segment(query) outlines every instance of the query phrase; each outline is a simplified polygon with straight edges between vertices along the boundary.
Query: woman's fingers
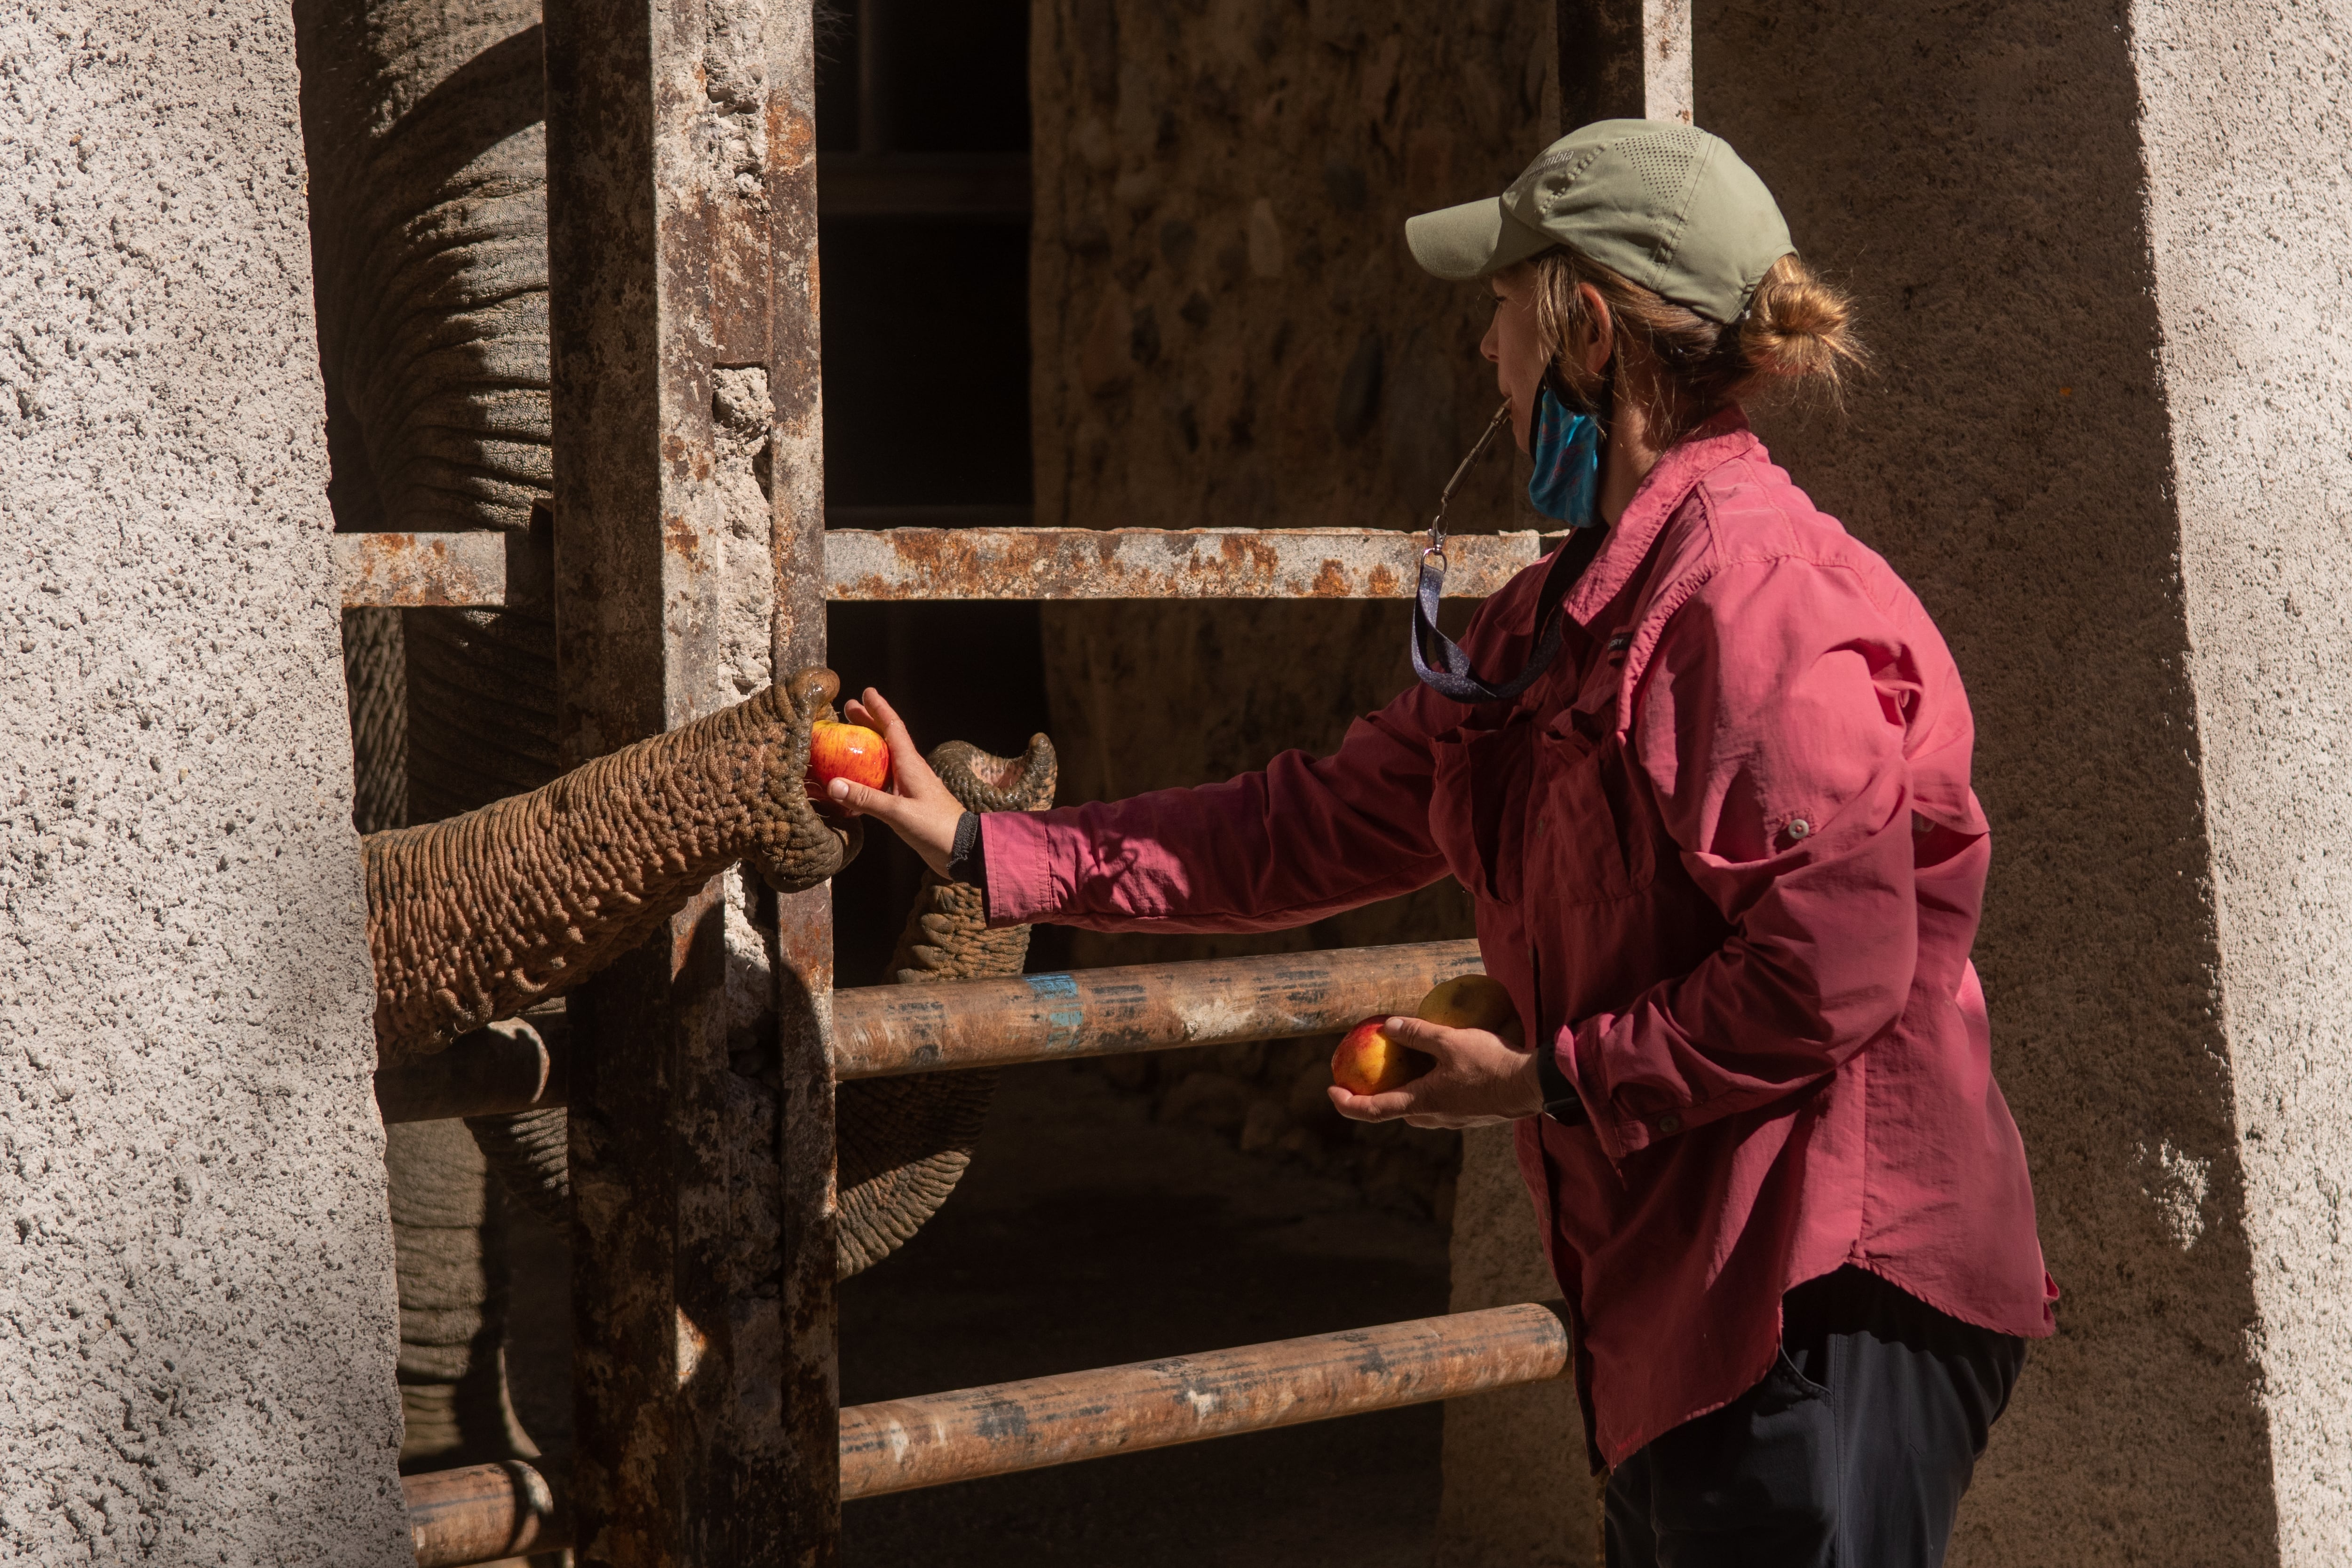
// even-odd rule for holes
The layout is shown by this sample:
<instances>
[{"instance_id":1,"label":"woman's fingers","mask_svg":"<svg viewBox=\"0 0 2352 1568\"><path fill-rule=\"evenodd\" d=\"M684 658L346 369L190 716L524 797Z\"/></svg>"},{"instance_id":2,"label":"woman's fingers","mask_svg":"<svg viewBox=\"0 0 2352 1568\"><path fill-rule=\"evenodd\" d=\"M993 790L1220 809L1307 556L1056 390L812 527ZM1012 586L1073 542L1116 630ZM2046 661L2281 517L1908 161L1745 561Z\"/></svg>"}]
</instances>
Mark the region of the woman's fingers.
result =
<instances>
[{"instance_id":1,"label":"woman's fingers","mask_svg":"<svg viewBox=\"0 0 2352 1568\"><path fill-rule=\"evenodd\" d=\"M1335 1110L1352 1120L1372 1121L1402 1119L1414 1126L1459 1128L1483 1125L1537 1113L1541 1110L1541 1089L1535 1074L1534 1058L1488 1030L1452 1028L1411 1017L1390 1017L1382 1029L1391 1041L1432 1056L1435 1063L1425 1074L1393 1090L1369 1096L1357 1095L1335 1085L1328 1092Z\"/></svg>"},{"instance_id":2,"label":"woman's fingers","mask_svg":"<svg viewBox=\"0 0 2352 1568\"><path fill-rule=\"evenodd\" d=\"M908 803L897 795L843 778L829 781L826 791L829 801L846 809L853 815L867 815L895 827L898 816Z\"/></svg>"},{"instance_id":3,"label":"woman's fingers","mask_svg":"<svg viewBox=\"0 0 2352 1568\"><path fill-rule=\"evenodd\" d=\"M1370 1096L1359 1095L1335 1083L1326 1090L1335 1109L1344 1117L1361 1121L1387 1121L1409 1114L1413 1109L1414 1100L1409 1089L1394 1090Z\"/></svg>"},{"instance_id":4,"label":"woman's fingers","mask_svg":"<svg viewBox=\"0 0 2352 1568\"><path fill-rule=\"evenodd\" d=\"M853 816L870 816L887 825L912 848L935 873L947 877L957 830L964 809L933 779L934 793L914 795L881 791L844 779L834 779L826 788L829 800Z\"/></svg>"},{"instance_id":5,"label":"woman's fingers","mask_svg":"<svg viewBox=\"0 0 2352 1568\"><path fill-rule=\"evenodd\" d=\"M895 779L900 794L919 798L935 792L943 795L948 793L929 765L902 719L877 689L868 688L847 706L849 711L868 721L881 733L891 754Z\"/></svg>"},{"instance_id":6,"label":"woman's fingers","mask_svg":"<svg viewBox=\"0 0 2352 1568\"><path fill-rule=\"evenodd\" d=\"M1395 1016L1387 1020L1382 1031L1392 1040L1436 1058L1442 1062L1452 1058L1459 1050L1459 1037L1477 1032L1451 1028L1412 1016Z\"/></svg>"}]
</instances>

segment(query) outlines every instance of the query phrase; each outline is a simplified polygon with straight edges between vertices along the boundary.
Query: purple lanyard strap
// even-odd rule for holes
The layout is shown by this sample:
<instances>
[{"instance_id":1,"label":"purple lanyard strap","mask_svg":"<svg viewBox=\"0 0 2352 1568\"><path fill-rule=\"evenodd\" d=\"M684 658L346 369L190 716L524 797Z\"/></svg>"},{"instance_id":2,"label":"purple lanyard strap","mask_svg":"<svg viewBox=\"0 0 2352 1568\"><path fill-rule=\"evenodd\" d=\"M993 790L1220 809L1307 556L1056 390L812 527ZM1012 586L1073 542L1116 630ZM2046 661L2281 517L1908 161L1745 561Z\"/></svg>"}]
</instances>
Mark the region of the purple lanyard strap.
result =
<instances>
[{"instance_id":1,"label":"purple lanyard strap","mask_svg":"<svg viewBox=\"0 0 2352 1568\"><path fill-rule=\"evenodd\" d=\"M1447 563L1443 520L1448 504L1471 467L1509 419L1510 405L1507 400L1445 485L1429 528L1430 542L1422 553L1412 615L1411 658L1418 679L1456 703L1471 704L1512 700L1527 690L1554 663L1563 643L1564 617L1560 613L1560 598L1597 552L1607 530L1602 527L1580 528L1559 550L1546 578L1539 602L1544 607L1537 644L1528 661L1517 676L1497 685L1476 675L1465 652L1437 630L1436 622ZM1433 647L1443 668L1433 668L1427 654Z\"/></svg>"}]
</instances>

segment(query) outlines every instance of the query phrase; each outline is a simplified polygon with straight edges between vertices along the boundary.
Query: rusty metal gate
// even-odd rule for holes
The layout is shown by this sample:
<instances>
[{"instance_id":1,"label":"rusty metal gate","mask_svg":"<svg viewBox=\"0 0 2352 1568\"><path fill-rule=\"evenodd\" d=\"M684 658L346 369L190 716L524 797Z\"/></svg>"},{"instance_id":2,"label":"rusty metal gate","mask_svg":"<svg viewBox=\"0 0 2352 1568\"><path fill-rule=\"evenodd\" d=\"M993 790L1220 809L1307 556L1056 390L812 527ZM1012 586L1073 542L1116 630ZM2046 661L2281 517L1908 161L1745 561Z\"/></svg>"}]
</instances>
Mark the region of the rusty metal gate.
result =
<instances>
[{"instance_id":1,"label":"rusty metal gate","mask_svg":"<svg viewBox=\"0 0 2352 1568\"><path fill-rule=\"evenodd\" d=\"M835 1361L834 1085L851 1079L1334 1032L1370 1014L1409 1010L1435 980L1477 967L1475 943L1450 942L834 992L829 890L781 899L772 944L782 1065L778 1161L784 1255L750 1287L729 1247L722 1125L728 1074L720 883L715 881L656 939L577 993L574 1060L527 1043L378 1075L387 1121L572 1104L574 1282L576 1467L560 1489L520 1461L418 1476L404 1483L419 1565L478 1563L575 1543L583 1563L831 1568L843 1500L1517 1385L1562 1374L1570 1344L1557 1305L1527 1304L840 1410ZM551 565L543 541L484 533L338 535L335 560L345 605L493 605L553 571L564 740L573 764L731 702L716 600L725 587L722 437L713 398L765 383L774 598L769 668L824 663L825 600L1404 597L1413 578L1414 536L1383 531L825 530L818 368L814 70L809 0L549 0L545 9L556 528ZM1689 0L1557 0L1563 124L1620 114L1689 118ZM1450 592L1487 595L1543 550L1535 534L1456 538Z\"/></svg>"}]
</instances>

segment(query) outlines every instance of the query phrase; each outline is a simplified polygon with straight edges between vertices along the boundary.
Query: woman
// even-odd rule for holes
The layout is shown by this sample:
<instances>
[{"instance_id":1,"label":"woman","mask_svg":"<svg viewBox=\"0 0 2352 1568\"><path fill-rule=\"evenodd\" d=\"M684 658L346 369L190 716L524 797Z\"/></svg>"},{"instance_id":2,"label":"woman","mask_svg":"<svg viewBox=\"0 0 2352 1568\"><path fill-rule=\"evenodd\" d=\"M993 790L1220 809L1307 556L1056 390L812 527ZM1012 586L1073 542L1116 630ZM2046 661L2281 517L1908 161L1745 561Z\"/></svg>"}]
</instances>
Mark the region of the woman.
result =
<instances>
[{"instance_id":1,"label":"woman","mask_svg":"<svg viewBox=\"0 0 2352 1568\"><path fill-rule=\"evenodd\" d=\"M1228 784L1033 815L964 816L877 693L863 701L897 759L895 795L834 785L835 801L890 824L935 867L985 886L992 921L1055 921L1102 929L1240 931L1292 926L1455 874L1473 891L1486 971L1508 985L1534 1051L1487 1033L1395 1019L1390 1029L1438 1061L1407 1088L1367 1098L1330 1090L1342 1114L1436 1128L1516 1121L1519 1158L1577 1332L1577 1369L1595 1468L1604 1466L1611 1564L1934 1564L2030 1339L2052 1331L2051 1304L2021 1144L1990 1070L1985 1004L1969 960L1990 847L1969 781L1973 724L1954 661L1921 605L1882 560L1815 510L1750 433L1739 400L1783 385L1828 387L1858 358L1843 300L1803 268L1769 191L1721 141L1685 126L1620 120L1590 126L1548 148L1502 195L1412 219L1407 241L1428 271L1490 285L1496 313L1482 344L1538 471L1530 495L1578 531L1480 609L1456 650L1416 623L1418 687L1356 724L1332 757L1291 753Z\"/></svg>"}]
</instances>

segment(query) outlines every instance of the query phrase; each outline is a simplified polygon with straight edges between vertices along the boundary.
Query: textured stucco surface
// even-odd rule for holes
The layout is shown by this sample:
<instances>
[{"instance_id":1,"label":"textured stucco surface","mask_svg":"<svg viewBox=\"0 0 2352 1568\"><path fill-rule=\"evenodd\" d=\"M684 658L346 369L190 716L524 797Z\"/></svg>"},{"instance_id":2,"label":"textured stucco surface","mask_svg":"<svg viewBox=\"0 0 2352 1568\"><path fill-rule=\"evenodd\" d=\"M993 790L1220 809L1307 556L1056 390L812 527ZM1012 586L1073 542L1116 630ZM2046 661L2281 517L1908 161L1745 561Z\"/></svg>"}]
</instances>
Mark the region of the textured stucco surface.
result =
<instances>
[{"instance_id":1,"label":"textured stucco surface","mask_svg":"<svg viewBox=\"0 0 2352 1568\"><path fill-rule=\"evenodd\" d=\"M37 1562L396 1564L408 1559L398 1484L394 1308L380 1131L369 1096L371 994L323 500L325 468L290 27L282 7L226 0L207 6L50 5L0 16L0 1556Z\"/></svg>"},{"instance_id":2,"label":"textured stucco surface","mask_svg":"<svg viewBox=\"0 0 2352 1568\"><path fill-rule=\"evenodd\" d=\"M1975 781L1993 826L1993 866L1976 955L1991 1008L1996 1070L2020 1123L2034 1177L2046 1258L2063 1289L2057 1338L2038 1343L1961 1514L1955 1564L2255 1564L2274 1560L2277 1523L2253 1337L2256 1326L2200 761L2231 742L2198 734L2179 552L2197 524L2178 511L2149 254L2130 14L2122 3L1893 7L1850 0L1768 5L1712 1L1696 8L1698 121L1728 137L1777 191L1805 254L1856 290L1883 366L1843 424L1766 422L1776 454L1824 508L1889 558L1916 589L1952 644L1979 721Z\"/></svg>"},{"instance_id":3,"label":"textured stucco surface","mask_svg":"<svg viewBox=\"0 0 2352 1568\"><path fill-rule=\"evenodd\" d=\"M2345 237L2351 232L2352 7L2221 0L2142 1L2131 19L2149 180L2149 212L2199 727L2219 921L2223 1016L2236 1096L2262 1366L2284 1562L2305 1568L2352 1562L2352 1247L2345 1197L2352 1183L2352 1124L2343 1090L2352 1079L2352 812L2344 789L2352 738L2352 350Z\"/></svg>"}]
</instances>

